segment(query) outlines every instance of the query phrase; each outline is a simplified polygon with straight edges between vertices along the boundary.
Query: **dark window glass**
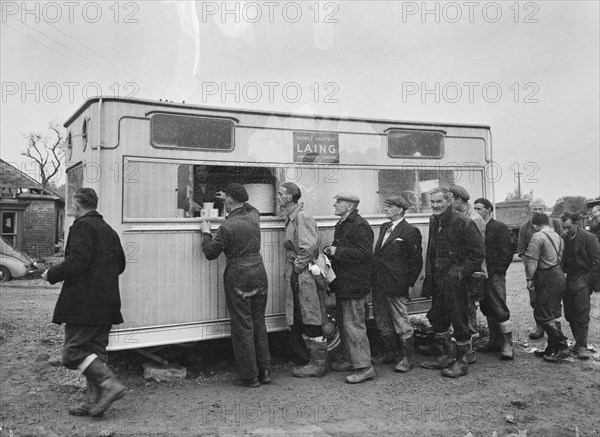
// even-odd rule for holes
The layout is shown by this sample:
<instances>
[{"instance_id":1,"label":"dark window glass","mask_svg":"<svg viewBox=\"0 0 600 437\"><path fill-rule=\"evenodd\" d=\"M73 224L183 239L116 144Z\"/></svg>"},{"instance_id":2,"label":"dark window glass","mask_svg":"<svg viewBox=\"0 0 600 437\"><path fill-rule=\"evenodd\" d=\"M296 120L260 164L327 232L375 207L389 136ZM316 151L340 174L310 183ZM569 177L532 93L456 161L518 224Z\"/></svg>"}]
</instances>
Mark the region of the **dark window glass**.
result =
<instances>
[{"instance_id":1,"label":"dark window glass","mask_svg":"<svg viewBox=\"0 0 600 437\"><path fill-rule=\"evenodd\" d=\"M156 147L165 147L218 150L229 150L233 149L234 139L234 125L232 121L228 120L210 118L186 116L162 114L157 114L152 117L151 122L151 144Z\"/></svg>"},{"instance_id":2,"label":"dark window glass","mask_svg":"<svg viewBox=\"0 0 600 437\"><path fill-rule=\"evenodd\" d=\"M443 144L444 134L441 132L423 131L403 130L391 130L388 134L388 155L395 158L418 157L425 157L438 158L443 156L444 152Z\"/></svg>"}]
</instances>

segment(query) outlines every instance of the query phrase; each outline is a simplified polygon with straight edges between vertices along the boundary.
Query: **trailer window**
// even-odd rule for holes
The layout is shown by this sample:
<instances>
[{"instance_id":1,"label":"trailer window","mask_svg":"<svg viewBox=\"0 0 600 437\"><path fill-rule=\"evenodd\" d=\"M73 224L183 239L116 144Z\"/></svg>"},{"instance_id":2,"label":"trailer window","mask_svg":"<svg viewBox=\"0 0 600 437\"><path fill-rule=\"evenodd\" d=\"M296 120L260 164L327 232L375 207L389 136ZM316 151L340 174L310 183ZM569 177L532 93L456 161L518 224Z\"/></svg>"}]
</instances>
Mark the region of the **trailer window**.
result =
<instances>
[{"instance_id":1,"label":"trailer window","mask_svg":"<svg viewBox=\"0 0 600 437\"><path fill-rule=\"evenodd\" d=\"M66 204L66 208L67 214L72 215L72 197L76 190L83 187L83 175L84 167L82 163L79 163L72 167L67 170L67 182L66 199L65 197Z\"/></svg>"},{"instance_id":2,"label":"trailer window","mask_svg":"<svg viewBox=\"0 0 600 437\"><path fill-rule=\"evenodd\" d=\"M234 125L231 120L201 117L186 116L165 114L157 114L151 117L151 145L158 148L178 148L212 150L232 150L234 146Z\"/></svg>"},{"instance_id":3,"label":"trailer window","mask_svg":"<svg viewBox=\"0 0 600 437\"><path fill-rule=\"evenodd\" d=\"M444 154L444 132L408 130L390 130L388 133L388 155L393 158L421 157L424 158L441 158Z\"/></svg>"},{"instance_id":4,"label":"trailer window","mask_svg":"<svg viewBox=\"0 0 600 437\"><path fill-rule=\"evenodd\" d=\"M429 191L438 186L448 187L453 184L458 184L462 186L469 192L472 199L483 196L483 177L482 170L470 168L444 168L439 167L428 169L417 168L401 169L379 170L378 177L379 198L380 202L390 196L401 195L413 205L409 212L420 213L428 213L432 211L429 199Z\"/></svg>"}]
</instances>

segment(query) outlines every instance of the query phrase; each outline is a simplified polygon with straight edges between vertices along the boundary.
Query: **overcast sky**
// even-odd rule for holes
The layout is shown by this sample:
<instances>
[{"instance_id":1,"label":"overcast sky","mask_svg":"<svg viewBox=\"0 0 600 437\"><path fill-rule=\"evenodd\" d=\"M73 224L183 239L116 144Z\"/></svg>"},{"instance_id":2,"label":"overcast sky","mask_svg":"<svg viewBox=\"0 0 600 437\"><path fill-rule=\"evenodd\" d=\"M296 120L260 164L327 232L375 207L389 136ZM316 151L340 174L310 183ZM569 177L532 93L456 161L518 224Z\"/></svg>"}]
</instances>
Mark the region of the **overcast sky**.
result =
<instances>
[{"instance_id":1,"label":"overcast sky","mask_svg":"<svg viewBox=\"0 0 600 437\"><path fill-rule=\"evenodd\" d=\"M99 94L170 100L215 106L415 121L487 124L492 127L494 158L503 172L496 189L497 202L515 188L515 171L523 172L522 190L543 198L550 206L562 195L600 196L599 1L544 2L404 2L396 1L220 2L146 1L118 2L2 2L1 43L1 158L30 170L19 153L26 148L22 133L45 130L50 119L65 120L89 97Z\"/></svg>"}]
</instances>

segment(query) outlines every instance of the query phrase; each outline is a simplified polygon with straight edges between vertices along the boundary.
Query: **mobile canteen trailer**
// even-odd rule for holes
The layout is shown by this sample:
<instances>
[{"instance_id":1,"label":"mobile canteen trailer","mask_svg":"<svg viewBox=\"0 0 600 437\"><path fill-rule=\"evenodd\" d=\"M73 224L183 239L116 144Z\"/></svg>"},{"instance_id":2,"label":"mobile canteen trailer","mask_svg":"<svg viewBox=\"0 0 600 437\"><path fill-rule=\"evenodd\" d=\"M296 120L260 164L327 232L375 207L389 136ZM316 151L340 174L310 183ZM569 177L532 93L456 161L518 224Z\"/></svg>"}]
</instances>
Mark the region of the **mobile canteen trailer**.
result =
<instances>
[{"instance_id":1,"label":"mobile canteen trailer","mask_svg":"<svg viewBox=\"0 0 600 437\"><path fill-rule=\"evenodd\" d=\"M99 195L99 211L120 236L127 258L127 268L120 277L123 323L111 330L109 350L136 349L229 336L230 328L223 287L224 255L215 262L208 262L202 253L199 225L202 215L210 216L213 232L223 222L223 207L214 202L212 191L221 189L229 182L245 183L252 204L261 212L262 253L269 278L269 297L265 322L270 332L287 329L285 314L284 254L281 242L284 234L284 220L278 213L274 195L283 182L292 180L302 188L304 206L316 219L324 244L331 243L337 218L333 213L333 196L338 192L352 192L360 197L359 212L373 227L376 235L381 224L386 222L382 200L391 195L403 195L415 205L405 217L420 229L426 247L431 210L428 191L436 186L456 183L465 187L473 199L484 196L493 201L491 134L489 126L413 122L277 113L206 107L168 102L106 97L88 99L66 122L67 198L67 229L72 223L71 196L78 187L93 187ZM428 310L429 300L421 298L421 277L411 292L408 305L412 313Z\"/></svg>"}]
</instances>

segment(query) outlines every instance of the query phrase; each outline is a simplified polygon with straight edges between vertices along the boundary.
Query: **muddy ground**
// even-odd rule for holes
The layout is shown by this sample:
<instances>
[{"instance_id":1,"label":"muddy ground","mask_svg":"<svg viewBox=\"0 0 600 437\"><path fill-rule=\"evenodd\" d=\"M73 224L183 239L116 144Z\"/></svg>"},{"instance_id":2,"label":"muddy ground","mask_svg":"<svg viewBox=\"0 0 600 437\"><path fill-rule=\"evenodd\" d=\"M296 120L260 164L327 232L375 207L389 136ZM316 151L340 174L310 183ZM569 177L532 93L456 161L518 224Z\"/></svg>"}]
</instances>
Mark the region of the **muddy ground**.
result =
<instances>
[{"instance_id":1,"label":"muddy ground","mask_svg":"<svg viewBox=\"0 0 600 437\"><path fill-rule=\"evenodd\" d=\"M376 366L377 379L356 386L343 383L346 373L330 372L321 379L298 379L291 376L290 369L294 364L285 335L277 334L270 337L273 360L273 383L253 389L234 386L235 366L229 340L171 346L158 354L187 368L188 378L176 382L160 383L143 379L143 363L149 359L133 351L110 353L109 364L127 388L126 396L111 407L102 419L68 416L68 404L83 399L85 382L79 375L60 366L62 330L49 322L60 288L47 286L41 279L13 281L0 286L1 322L0 333L1 405L0 412L1 436L147 436L354 436L377 435L406 436L594 436L600 433L600 370L599 293L593 294L590 344L595 346L593 358L586 362L571 358L556 364L534 357L531 350L544 347L545 340L529 340L526 333L532 324L532 316L524 286L523 266L513 262L507 277L509 304L515 329L516 359L512 362L501 362L495 354L478 354L478 362L469 368L469 375L455 380L444 378L438 372L419 368L418 363L423 357L416 355L416 367L407 374L394 373L390 365ZM563 320L563 330L572 339L568 323Z\"/></svg>"}]
</instances>

